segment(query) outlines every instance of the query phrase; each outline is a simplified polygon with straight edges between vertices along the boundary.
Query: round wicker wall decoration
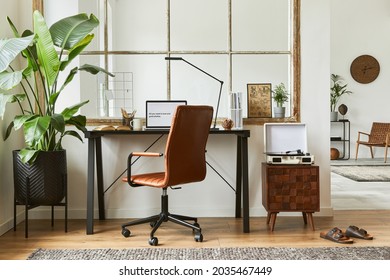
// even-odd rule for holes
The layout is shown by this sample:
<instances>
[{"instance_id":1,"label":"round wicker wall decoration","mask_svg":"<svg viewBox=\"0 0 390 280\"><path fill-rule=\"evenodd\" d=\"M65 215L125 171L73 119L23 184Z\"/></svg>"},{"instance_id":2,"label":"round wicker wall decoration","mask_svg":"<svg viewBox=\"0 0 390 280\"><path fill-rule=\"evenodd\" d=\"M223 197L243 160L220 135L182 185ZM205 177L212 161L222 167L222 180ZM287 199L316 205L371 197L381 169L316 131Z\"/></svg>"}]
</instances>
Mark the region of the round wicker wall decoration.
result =
<instances>
[{"instance_id":1,"label":"round wicker wall decoration","mask_svg":"<svg viewBox=\"0 0 390 280\"><path fill-rule=\"evenodd\" d=\"M379 63L373 56L367 55L361 55L353 60L350 69L351 74L355 81L359 82L360 83L365 84L373 82L378 76L380 71L380 67Z\"/></svg>"}]
</instances>

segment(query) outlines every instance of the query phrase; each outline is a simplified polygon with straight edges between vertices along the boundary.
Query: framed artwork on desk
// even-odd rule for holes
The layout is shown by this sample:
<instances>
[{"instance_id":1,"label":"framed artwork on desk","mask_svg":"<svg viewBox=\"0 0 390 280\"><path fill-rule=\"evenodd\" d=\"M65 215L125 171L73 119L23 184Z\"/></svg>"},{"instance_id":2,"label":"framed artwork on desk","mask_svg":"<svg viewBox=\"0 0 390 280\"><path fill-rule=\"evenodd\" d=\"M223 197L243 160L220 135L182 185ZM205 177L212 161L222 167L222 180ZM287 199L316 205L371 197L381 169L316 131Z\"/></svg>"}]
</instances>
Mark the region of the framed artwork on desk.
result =
<instances>
[{"instance_id":1,"label":"framed artwork on desk","mask_svg":"<svg viewBox=\"0 0 390 280\"><path fill-rule=\"evenodd\" d=\"M260 84L247 84L247 90L248 112L248 118L272 118L272 95L271 97L272 88L271 83L262 83Z\"/></svg>"}]
</instances>

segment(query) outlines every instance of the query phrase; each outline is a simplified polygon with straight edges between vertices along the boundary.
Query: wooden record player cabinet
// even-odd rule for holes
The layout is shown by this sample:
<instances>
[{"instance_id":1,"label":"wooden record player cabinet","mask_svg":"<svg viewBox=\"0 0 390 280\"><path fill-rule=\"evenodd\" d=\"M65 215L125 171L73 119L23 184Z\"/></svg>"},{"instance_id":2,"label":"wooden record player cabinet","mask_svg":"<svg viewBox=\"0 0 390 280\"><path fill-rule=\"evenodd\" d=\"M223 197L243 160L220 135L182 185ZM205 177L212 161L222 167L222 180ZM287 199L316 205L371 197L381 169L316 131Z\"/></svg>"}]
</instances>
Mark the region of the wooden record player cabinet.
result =
<instances>
[{"instance_id":1,"label":"wooden record player cabinet","mask_svg":"<svg viewBox=\"0 0 390 280\"><path fill-rule=\"evenodd\" d=\"M307 224L307 219L313 231L314 229L314 222L312 214L320 210L319 168L318 166L301 164L297 165L290 165L268 164L264 162L262 164L262 203L268 213L267 216L267 224L271 223L271 230L274 230L276 218L279 212L302 212L304 223Z\"/></svg>"}]
</instances>

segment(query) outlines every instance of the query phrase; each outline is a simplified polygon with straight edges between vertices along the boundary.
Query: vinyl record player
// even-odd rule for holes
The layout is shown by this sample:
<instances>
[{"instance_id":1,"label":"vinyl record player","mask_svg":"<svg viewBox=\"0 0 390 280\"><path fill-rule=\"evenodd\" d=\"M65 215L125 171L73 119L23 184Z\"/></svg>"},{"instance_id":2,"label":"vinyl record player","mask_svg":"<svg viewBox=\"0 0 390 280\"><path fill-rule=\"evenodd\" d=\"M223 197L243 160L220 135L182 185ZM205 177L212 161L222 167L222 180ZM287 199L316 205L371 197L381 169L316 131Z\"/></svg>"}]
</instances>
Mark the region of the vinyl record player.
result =
<instances>
[{"instance_id":1,"label":"vinyl record player","mask_svg":"<svg viewBox=\"0 0 390 280\"><path fill-rule=\"evenodd\" d=\"M307 135L306 124L296 123L266 123L264 126L264 143L265 159L267 163L272 164L314 164L314 156L307 152Z\"/></svg>"}]
</instances>

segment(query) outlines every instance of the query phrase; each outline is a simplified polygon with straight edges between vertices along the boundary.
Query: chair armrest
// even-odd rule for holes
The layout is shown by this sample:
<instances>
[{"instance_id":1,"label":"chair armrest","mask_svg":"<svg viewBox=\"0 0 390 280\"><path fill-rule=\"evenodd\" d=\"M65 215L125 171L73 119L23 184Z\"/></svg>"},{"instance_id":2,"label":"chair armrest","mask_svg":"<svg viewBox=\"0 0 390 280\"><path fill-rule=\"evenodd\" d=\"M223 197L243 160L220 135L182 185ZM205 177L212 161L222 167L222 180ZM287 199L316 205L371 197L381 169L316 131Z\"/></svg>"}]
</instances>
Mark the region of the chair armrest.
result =
<instances>
[{"instance_id":1,"label":"chair armrest","mask_svg":"<svg viewBox=\"0 0 390 280\"><path fill-rule=\"evenodd\" d=\"M132 159L134 157L159 157L163 156L163 153L149 152L133 152L129 154L127 162L127 180L128 184L134 187L135 185L131 183L131 179L132 171L131 173Z\"/></svg>"},{"instance_id":2,"label":"chair armrest","mask_svg":"<svg viewBox=\"0 0 390 280\"><path fill-rule=\"evenodd\" d=\"M162 153L145 152L144 152L134 152L129 155L130 157L137 156L142 157L140 156L153 157L159 157L163 155Z\"/></svg>"},{"instance_id":3,"label":"chair armrest","mask_svg":"<svg viewBox=\"0 0 390 280\"><path fill-rule=\"evenodd\" d=\"M370 134L365 132L359 131L358 132L358 137L357 142L361 141L360 140L360 136L363 135L370 137Z\"/></svg>"},{"instance_id":4,"label":"chair armrest","mask_svg":"<svg viewBox=\"0 0 390 280\"><path fill-rule=\"evenodd\" d=\"M390 132L386 134L386 147L389 146L390 146Z\"/></svg>"}]
</instances>

